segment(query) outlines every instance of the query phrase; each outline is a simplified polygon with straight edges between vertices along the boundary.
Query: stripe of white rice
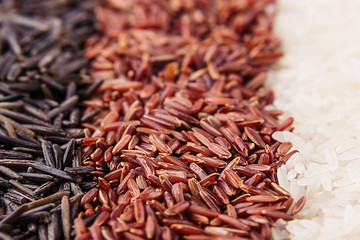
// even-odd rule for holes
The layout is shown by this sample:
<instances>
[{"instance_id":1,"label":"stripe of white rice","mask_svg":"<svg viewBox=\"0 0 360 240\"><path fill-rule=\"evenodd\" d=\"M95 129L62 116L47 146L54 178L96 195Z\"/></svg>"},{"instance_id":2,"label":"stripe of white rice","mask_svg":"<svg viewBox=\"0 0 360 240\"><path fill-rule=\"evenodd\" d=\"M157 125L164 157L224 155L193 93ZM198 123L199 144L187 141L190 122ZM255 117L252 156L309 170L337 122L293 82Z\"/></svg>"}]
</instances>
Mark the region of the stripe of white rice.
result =
<instances>
[{"instance_id":1,"label":"stripe of white rice","mask_svg":"<svg viewBox=\"0 0 360 240\"><path fill-rule=\"evenodd\" d=\"M278 0L279 10L275 28L276 32L282 40L285 55L271 74L268 84L275 92L275 107L284 110L286 115L295 117L295 134L287 132L273 134L275 138L281 141L290 141L301 152L288 161L286 166L280 168L278 172L280 184L292 193L296 200L305 194L307 198L307 203L302 212L298 214L297 219L285 225L282 221L278 222L279 228L273 230L274 239L280 239L290 236L293 240L320 239L360 239L360 52L360 0ZM281 230L283 225L287 230Z\"/></svg>"}]
</instances>

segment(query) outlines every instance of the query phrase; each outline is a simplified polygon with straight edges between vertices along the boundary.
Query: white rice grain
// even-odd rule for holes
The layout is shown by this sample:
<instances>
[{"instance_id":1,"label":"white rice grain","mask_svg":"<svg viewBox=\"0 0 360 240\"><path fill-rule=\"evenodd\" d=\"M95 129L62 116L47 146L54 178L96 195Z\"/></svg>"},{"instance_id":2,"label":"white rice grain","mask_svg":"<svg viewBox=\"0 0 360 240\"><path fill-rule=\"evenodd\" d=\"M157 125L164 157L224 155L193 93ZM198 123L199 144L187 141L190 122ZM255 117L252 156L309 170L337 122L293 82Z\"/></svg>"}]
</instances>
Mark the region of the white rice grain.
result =
<instances>
[{"instance_id":1,"label":"white rice grain","mask_svg":"<svg viewBox=\"0 0 360 240\"><path fill-rule=\"evenodd\" d=\"M290 237L294 240L313 239L325 240L334 239L360 239L360 169L360 33L360 26L359 22L360 0L278 0L279 8L275 28L276 32L282 40L285 55L272 72L268 84L275 92L275 107L286 112L286 117L291 116L295 118L294 124L295 128L294 133L284 132L273 133L274 138L282 142L289 141L293 144L292 150L297 149L299 153L290 158L285 167L279 168L278 172L280 185L287 189L297 199L304 194L307 198L307 203L296 219L286 225L281 221L273 231L274 240Z\"/></svg>"}]
</instances>

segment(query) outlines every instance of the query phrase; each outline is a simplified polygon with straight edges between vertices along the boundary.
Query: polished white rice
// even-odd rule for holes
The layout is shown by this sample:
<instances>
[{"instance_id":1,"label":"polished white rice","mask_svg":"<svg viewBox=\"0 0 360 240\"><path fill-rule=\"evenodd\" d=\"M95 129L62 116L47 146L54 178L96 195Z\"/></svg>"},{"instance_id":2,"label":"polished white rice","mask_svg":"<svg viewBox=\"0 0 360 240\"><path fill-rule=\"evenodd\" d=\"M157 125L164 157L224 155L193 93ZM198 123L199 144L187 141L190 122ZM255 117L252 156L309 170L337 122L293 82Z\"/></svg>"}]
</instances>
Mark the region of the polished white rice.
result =
<instances>
[{"instance_id":1,"label":"polished white rice","mask_svg":"<svg viewBox=\"0 0 360 240\"><path fill-rule=\"evenodd\" d=\"M284 110L287 116L293 116L295 120L295 133L282 132L274 133L274 138L280 141L289 141L301 152L293 156L286 165L279 169L278 175L281 186L290 191L296 200L304 194L307 198L307 203L302 212L298 214L297 219L288 223L286 227L283 222L278 222L279 227L273 230L274 239L281 239L290 236L293 240L322 239L360 239L360 52L360 0L278 0L279 9L275 30L283 42L285 55L272 72L268 83L270 88L274 89L276 98L275 107Z\"/></svg>"}]
</instances>

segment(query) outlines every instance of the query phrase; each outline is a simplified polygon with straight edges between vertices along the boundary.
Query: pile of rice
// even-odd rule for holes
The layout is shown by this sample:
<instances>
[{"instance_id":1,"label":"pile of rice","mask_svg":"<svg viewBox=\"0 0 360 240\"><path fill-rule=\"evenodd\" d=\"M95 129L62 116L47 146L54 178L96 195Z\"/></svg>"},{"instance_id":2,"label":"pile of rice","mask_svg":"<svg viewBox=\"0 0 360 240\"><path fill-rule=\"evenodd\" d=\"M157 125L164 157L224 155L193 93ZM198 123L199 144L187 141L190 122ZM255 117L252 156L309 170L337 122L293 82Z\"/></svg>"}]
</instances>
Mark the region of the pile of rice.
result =
<instances>
[{"instance_id":1,"label":"pile of rice","mask_svg":"<svg viewBox=\"0 0 360 240\"><path fill-rule=\"evenodd\" d=\"M272 73L268 83L270 88L274 89L276 97L275 107L284 110L287 116L293 116L295 120L295 133L283 132L274 133L274 137L280 141L289 141L293 143L294 149L298 149L300 153L293 156L286 165L279 169L278 174L280 184L294 196L295 201L303 195L307 196L307 203L302 212L281 231L282 222L278 222L279 228L273 230L274 239L282 239L290 236L293 240L300 239L360 239L360 233L360 48L360 0L278 0L279 9L275 30L283 42L285 55Z\"/></svg>"}]
</instances>

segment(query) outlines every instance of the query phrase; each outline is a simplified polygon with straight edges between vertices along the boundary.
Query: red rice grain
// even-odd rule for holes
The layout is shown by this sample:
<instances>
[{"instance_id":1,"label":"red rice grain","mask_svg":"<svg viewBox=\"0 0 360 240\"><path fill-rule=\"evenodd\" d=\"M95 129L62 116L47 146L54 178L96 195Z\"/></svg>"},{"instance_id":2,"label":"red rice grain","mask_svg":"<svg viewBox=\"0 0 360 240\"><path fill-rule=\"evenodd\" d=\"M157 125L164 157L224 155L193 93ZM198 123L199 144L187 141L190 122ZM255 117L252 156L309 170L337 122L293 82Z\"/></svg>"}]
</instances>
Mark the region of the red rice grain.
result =
<instances>
[{"instance_id":1,"label":"red rice grain","mask_svg":"<svg viewBox=\"0 0 360 240\"><path fill-rule=\"evenodd\" d=\"M289 118L282 123L277 122L281 111L264 109L273 102L273 93L264 89L267 67L281 57L279 40L271 33L273 14L266 10L272 0L251 1L219 0L211 2L197 0L175 1L152 0L116 1L98 1L95 11L102 28L101 34L89 39L86 46L86 55L92 63L92 79L95 83L100 77L104 80L92 98L85 103L85 114L100 108L102 112L89 123L84 124L87 128L84 140L82 156L85 165L94 167L93 176L99 184L83 196L81 204L85 209L74 222L77 240L87 237L113 239L271 239L271 229L277 219L292 220L305 204L305 198L301 198L288 214L293 202L289 193L278 184L276 172L296 151L288 152L292 146L288 143L280 144L271 137L272 133L279 130L292 130L293 118ZM90 227L84 225L83 216L90 216L102 210Z\"/></svg>"}]
</instances>

